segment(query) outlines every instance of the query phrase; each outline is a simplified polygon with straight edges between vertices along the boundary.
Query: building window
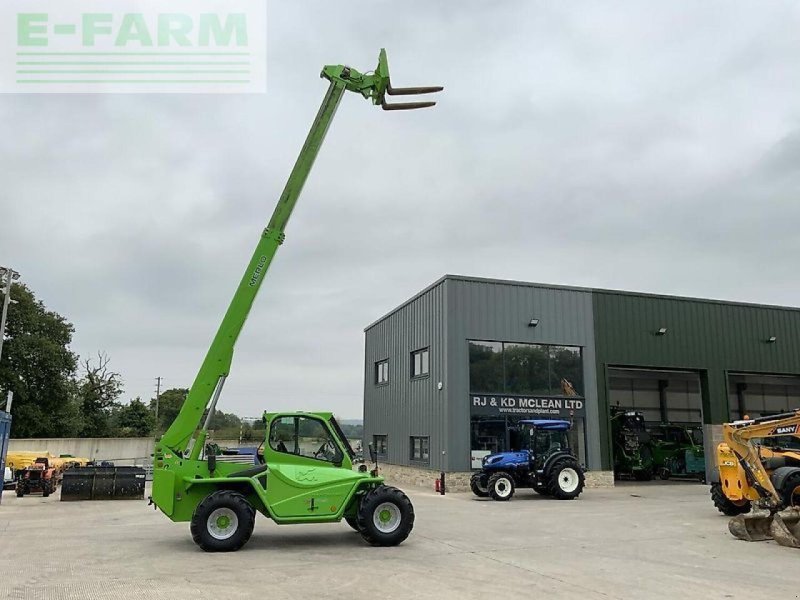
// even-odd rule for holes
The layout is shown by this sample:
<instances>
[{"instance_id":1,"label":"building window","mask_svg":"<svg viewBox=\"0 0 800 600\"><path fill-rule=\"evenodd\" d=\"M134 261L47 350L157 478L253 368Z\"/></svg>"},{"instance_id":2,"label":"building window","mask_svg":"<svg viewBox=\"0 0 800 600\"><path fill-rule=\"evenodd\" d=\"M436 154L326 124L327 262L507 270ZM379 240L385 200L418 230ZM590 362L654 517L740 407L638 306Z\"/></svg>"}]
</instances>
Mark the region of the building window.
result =
<instances>
[{"instance_id":1,"label":"building window","mask_svg":"<svg viewBox=\"0 0 800 600\"><path fill-rule=\"evenodd\" d=\"M386 359L375 363L375 384L383 384L388 383L389 379L389 363L388 359Z\"/></svg>"},{"instance_id":2,"label":"building window","mask_svg":"<svg viewBox=\"0 0 800 600\"><path fill-rule=\"evenodd\" d=\"M376 453L381 456L386 456L388 453L388 435L373 435L373 447Z\"/></svg>"},{"instance_id":3,"label":"building window","mask_svg":"<svg viewBox=\"0 0 800 600\"><path fill-rule=\"evenodd\" d=\"M429 448L429 438L427 437L412 436L410 439L410 459L413 461L424 462L428 463L430 459Z\"/></svg>"},{"instance_id":4,"label":"building window","mask_svg":"<svg viewBox=\"0 0 800 600\"><path fill-rule=\"evenodd\" d=\"M425 348L418 350L411 353L411 377L422 377L429 374L429 348Z\"/></svg>"},{"instance_id":5,"label":"building window","mask_svg":"<svg viewBox=\"0 0 800 600\"><path fill-rule=\"evenodd\" d=\"M469 341L470 392L475 393L519 395L524 396L583 396L583 367L580 347L551 345L478 341Z\"/></svg>"}]
</instances>

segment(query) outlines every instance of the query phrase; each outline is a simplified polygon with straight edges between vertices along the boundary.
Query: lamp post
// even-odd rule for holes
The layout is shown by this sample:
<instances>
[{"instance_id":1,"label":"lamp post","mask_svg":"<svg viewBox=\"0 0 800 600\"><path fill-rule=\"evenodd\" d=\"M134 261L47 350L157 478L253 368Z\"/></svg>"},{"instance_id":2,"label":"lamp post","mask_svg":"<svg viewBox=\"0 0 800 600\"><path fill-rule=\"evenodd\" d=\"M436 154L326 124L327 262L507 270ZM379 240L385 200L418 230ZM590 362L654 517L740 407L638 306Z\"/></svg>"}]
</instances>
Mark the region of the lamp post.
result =
<instances>
[{"instance_id":1,"label":"lamp post","mask_svg":"<svg viewBox=\"0 0 800 600\"><path fill-rule=\"evenodd\" d=\"M2 356L2 351L5 332L5 327L8 307L11 302L11 285L13 280L17 280L20 276L19 273L10 268L0 266L0 278L5 278L4 299L3 298L2 314L0 317L0 360Z\"/></svg>"}]
</instances>

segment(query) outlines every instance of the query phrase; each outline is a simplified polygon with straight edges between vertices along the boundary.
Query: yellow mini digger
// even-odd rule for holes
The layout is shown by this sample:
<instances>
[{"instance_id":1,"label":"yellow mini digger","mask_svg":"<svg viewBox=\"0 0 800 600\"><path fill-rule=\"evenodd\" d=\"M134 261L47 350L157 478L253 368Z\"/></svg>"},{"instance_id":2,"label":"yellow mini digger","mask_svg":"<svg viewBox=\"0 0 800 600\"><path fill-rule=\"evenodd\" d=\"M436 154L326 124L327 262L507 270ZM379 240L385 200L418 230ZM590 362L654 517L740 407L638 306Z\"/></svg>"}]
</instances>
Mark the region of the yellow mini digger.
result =
<instances>
[{"instance_id":1,"label":"yellow mini digger","mask_svg":"<svg viewBox=\"0 0 800 600\"><path fill-rule=\"evenodd\" d=\"M782 546L800 548L800 409L792 412L752 419L745 419L723 425L723 443L718 444L717 461L720 481L712 486L712 497L717 508L726 514L736 514L729 522L729 529L736 538L748 541L761 541L773 539Z\"/></svg>"}]
</instances>

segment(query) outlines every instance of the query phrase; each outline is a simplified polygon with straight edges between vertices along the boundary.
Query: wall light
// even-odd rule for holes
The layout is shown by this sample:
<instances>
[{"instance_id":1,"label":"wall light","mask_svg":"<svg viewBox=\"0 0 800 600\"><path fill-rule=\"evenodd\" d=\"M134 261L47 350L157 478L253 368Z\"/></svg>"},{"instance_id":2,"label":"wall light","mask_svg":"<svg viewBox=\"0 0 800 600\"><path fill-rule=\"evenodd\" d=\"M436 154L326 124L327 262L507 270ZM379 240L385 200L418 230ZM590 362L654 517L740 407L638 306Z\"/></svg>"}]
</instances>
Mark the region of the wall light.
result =
<instances>
[{"instance_id":1,"label":"wall light","mask_svg":"<svg viewBox=\"0 0 800 600\"><path fill-rule=\"evenodd\" d=\"M667 329L666 327L662 327L657 330L656 335L661 336L665 335L667 333Z\"/></svg>"},{"instance_id":2,"label":"wall light","mask_svg":"<svg viewBox=\"0 0 800 600\"><path fill-rule=\"evenodd\" d=\"M768 343L775 343L777 338L775 337L777 336L771 336L765 341Z\"/></svg>"},{"instance_id":3,"label":"wall light","mask_svg":"<svg viewBox=\"0 0 800 600\"><path fill-rule=\"evenodd\" d=\"M528 324L529 327L534 327L538 326L539 322L539 319L535 318L534 318L530 320Z\"/></svg>"}]
</instances>

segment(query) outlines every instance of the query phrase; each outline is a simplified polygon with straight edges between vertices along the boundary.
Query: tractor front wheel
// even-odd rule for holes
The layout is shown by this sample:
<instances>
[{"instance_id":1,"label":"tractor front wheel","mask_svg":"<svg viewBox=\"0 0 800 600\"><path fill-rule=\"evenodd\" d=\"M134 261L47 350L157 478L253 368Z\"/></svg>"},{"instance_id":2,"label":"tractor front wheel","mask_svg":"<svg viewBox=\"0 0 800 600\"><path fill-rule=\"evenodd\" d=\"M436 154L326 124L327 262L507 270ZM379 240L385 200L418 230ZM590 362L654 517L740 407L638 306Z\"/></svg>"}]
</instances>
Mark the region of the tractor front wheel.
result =
<instances>
[{"instance_id":1,"label":"tractor front wheel","mask_svg":"<svg viewBox=\"0 0 800 600\"><path fill-rule=\"evenodd\" d=\"M489 496L487 481L485 474L479 472L472 475L470 481L470 487L473 494L478 497L484 498Z\"/></svg>"},{"instance_id":2,"label":"tractor front wheel","mask_svg":"<svg viewBox=\"0 0 800 600\"><path fill-rule=\"evenodd\" d=\"M514 494L515 488L513 477L507 473L503 472L493 474L489 479L488 484L489 494L493 500L500 501L506 501L511 499Z\"/></svg>"},{"instance_id":3,"label":"tractor front wheel","mask_svg":"<svg viewBox=\"0 0 800 600\"><path fill-rule=\"evenodd\" d=\"M225 552L238 550L248 541L253 531L255 519L255 510L242 494L228 490L221 490L212 493L202 500L195 510L190 525L193 541L206 552Z\"/></svg>"},{"instance_id":4,"label":"tractor front wheel","mask_svg":"<svg viewBox=\"0 0 800 600\"><path fill-rule=\"evenodd\" d=\"M357 517L345 516L344 520L345 520L348 525L356 532L360 532L360 528L359 526Z\"/></svg>"},{"instance_id":5,"label":"tractor front wheel","mask_svg":"<svg viewBox=\"0 0 800 600\"><path fill-rule=\"evenodd\" d=\"M726 496L722 487L721 483L716 482L711 485L710 491L713 503L720 512L727 516L735 516L748 513L751 509L751 502L745 499L737 501L732 501Z\"/></svg>"},{"instance_id":6,"label":"tractor front wheel","mask_svg":"<svg viewBox=\"0 0 800 600\"><path fill-rule=\"evenodd\" d=\"M403 542L408 536L413 528L415 516L413 506L406 494L396 488L382 485L370 490L363 498L359 507L357 519L360 533L365 541L374 546L396 546Z\"/></svg>"},{"instance_id":7,"label":"tractor front wheel","mask_svg":"<svg viewBox=\"0 0 800 600\"><path fill-rule=\"evenodd\" d=\"M563 459L556 462L551 468L547 478L547 488L550 495L561 500L570 500L579 496L584 487L585 481L583 471L580 466L575 460L567 459Z\"/></svg>"}]
</instances>

